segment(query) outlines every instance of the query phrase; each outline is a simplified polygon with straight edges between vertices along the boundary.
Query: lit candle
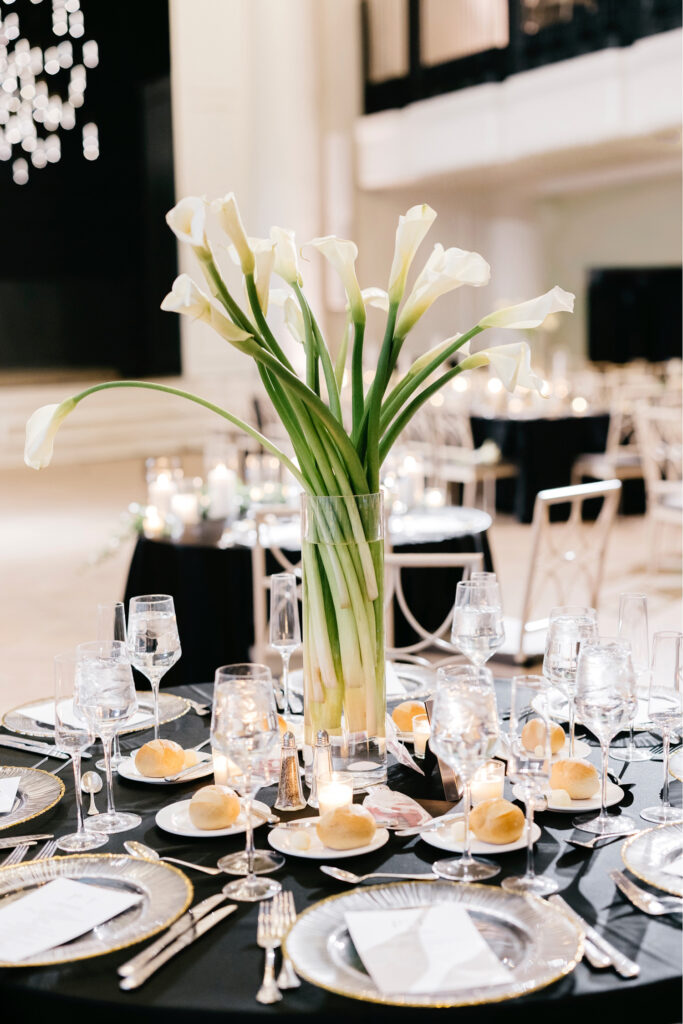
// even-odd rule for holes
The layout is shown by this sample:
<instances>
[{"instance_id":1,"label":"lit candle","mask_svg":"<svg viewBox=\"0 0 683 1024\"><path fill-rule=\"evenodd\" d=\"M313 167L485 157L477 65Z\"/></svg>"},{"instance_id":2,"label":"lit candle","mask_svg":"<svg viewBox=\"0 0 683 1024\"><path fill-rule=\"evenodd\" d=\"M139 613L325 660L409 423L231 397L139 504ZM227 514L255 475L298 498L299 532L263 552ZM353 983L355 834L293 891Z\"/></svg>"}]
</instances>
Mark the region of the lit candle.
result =
<instances>
[{"instance_id":1,"label":"lit candle","mask_svg":"<svg viewBox=\"0 0 683 1024\"><path fill-rule=\"evenodd\" d=\"M198 524L200 519L199 508L199 499L197 494L193 493L178 493L173 495L171 502L171 512L186 526Z\"/></svg>"},{"instance_id":2,"label":"lit candle","mask_svg":"<svg viewBox=\"0 0 683 1024\"><path fill-rule=\"evenodd\" d=\"M224 519L232 514L234 505L236 474L223 463L219 463L207 473L207 490L209 501L209 514L212 519Z\"/></svg>"},{"instance_id":3,"label":"lit candle","mask_svg":"<svg viewBox=\"0 0 683 1024\"><path fill-rule=\"evenodd\" d=\"M353 778L350 773L338 772L320 776L317 791L319 806L319 812L321 816L328 811L341 807L350 806L353 801Z\"/></svg>"},{"instance_id":4,"label":"lit candle","mask_svg":"<svg viewBox=\"0 0 683 1024\"><path fill-rule=\"evenodd\" d=\"M227 786L229 778L229 762L227 756L212 748L213 769L214 777L214 784Z\"/></svg>"},{"instance_id":5,"label":"lit candle","mask_svg":"<svg viewBox=\"0 0 683 1024\"><path fill-rule=\"evenodd\" d=\"M424 758L426 753L426 744L431 732L429 719L427 715L417 715L412 718L412 726L414 749L414 756L417 758Z\"/></svg>"},{"instance_id":6,"label":"lit candle","mask_svg":"<svg viewBox=\"0 0 683 1024\"><path fill-rule=\"evenodd\" d=\"M172 499L176 492L176 484L171 473L163 472L158 474L155 480L149 484L148 491L148 503L155 506L163 517L169 510Z\"/></svg>"},{"instance_id":7,"label":"lit candle","mask_svg":"<svg viewBox=\"0 0 683 1024\"><path fill-rule=\"evenodd\" d=\"M471 785L471 796L473 806L485 800L503 797L505 768L502 762L495 760L488 760L475 772Z\"/></svg>"},{"instance_id":8,"label":"lit candle","mask_svg":"<svg viewBox=\"0 0 683 1024\"><path fill-rule=\"evenodd\" d=\"M160 517L157 507L150 505L146 507L142 526L145 537L152 539L157 539L163 535L164 527L164 520Z\"/></svg>"}]
</instances>

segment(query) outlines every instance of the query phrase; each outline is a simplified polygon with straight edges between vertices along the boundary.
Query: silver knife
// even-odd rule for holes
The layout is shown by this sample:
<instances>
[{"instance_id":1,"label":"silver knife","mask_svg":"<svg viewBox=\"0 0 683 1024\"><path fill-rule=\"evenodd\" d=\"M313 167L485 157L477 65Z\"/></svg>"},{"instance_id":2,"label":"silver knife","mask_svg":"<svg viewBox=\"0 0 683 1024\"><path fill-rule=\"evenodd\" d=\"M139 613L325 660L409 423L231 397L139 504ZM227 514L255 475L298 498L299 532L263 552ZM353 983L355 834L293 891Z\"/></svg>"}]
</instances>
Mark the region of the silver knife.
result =
<instances>
[{"instance_id":1,"label":"silver knife","mask_svg":"<svg viewBox=\"0 0 683 1024\"><path fill-rule=\"evenodd\" d=\"M6 838L0 839L0 849L8 849L26 843L32 844L44 840L48 840L53 838L53 834L37 834L33 835L27 835L17 836L10 838Z\"/></svg>"},{"instance_id":2,"label":"silver knife","mask_svg":"<svg viewBox=\"0 0 683 1024\"><path fill-rule=\"evenodd\" d=\"M562 909L585 934L588 940L601 952L608 956L617 973L624 977L629 978L638 976L640 972L639 965L623 954L568 905L560 895L549 896L548 902Z\"/></svg>"},{"instance_id":3,"label":"silver knife","mask_svg":"<svg viewBox=\"0 0 683 1024\"><path fill-rule=\"evenodd\" d=\"M0 746L21 750L33 753L41 754L62 760L69 760L71 755L61 750L54 745L41 742L12 737L0 736ZM80 756L87 759L91 757L90 753L84 752Z\"/></svg>"},{"instance_id":4,"label":"silver knife","mask_svg":"<svg viewBox=\"0 0 683 1024\"><path fill-rule=\"evenodd\" d=\"M172 958L237 909L237 904L232 904L211 913L182 933L180 937L146 965L135 973L122 978L119 985L122 990L131 990L139 987L157 970Z\"/></svg>"},{"instance_id":5,"label":"silver knife","mask_svg":"<svg viewBox=\"0 0 683 1024\"><path fill-rule=\"evenodd\" d=\"M117 972L122 976L130 975L152 959L174 940L207 914L228 898L222 892L204 900L193 907L179 918L162 936L135 956L118 967Z\"/></svg>"},{"instance_id":6,"label":"silver knife","mask_svg":"<svg viewBox=\"0 0 683 1024\"><path fill-rule=\"evenodd\" d=\"M667 895L658 896L647 892L636 885L621 872L617 870L612 870L607 873L617 887L636 908L648 914L658 914L667 909L673 913L683 911L683 900L675 896Z\"/></svg>"},{"instance_id":7,"label":"silver knife","mask_svg":"<svg viewBox=\"0 0 683 1024\"><path fill-rule=\"evenodd\" d=\"M444 822L453 822L462 816L462 810L454 808L449 811L420 825L415 827L397 830L394 834L398 837L405 837L418 835L426 831L432 831L441 827Z\"/></svg>"}]
</instances>

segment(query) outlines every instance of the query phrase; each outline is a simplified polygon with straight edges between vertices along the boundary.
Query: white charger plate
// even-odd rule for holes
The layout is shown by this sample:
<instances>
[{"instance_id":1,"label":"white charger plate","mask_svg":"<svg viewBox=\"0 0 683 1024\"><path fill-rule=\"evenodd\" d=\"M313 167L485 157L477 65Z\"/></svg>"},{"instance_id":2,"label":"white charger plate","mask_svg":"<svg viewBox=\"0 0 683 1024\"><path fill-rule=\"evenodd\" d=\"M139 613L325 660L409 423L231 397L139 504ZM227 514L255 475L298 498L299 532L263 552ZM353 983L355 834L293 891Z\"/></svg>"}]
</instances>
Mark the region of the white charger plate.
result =
<instances>
[{"instance_id":1,"label":"white charger plate","mask_svg":"<svg viewBox=\"0 0 683 1024\"><path fill-rule=\"evenodd\" d=\"M453 819L438 830L425 832L421 834L420 838L430 845L439 849L456 853L464 853L464 841L453 839L450 831L451 825L463 820L461 816ZM485 842L479 839L472 833L471 840L471 853L475 855L492 856L527 848L527 830L526 825L520 838L514 842L506 844L493 844ZM532 837L534 845L538 840L541 834L540 827L534 822L532 829Z\"/></svg>"},{"instance_id":2,"label":"white charger plate","mask_svg":"<svg viewBox=\"0 0 683 1024\"><path fill-rule=\"evenodd\" d=\"M135 756L138 751L134 751L129 755L124 757L117 767L118 772L123 778L133 781L165 786L174 785L185 782L189 782L204 778L213 774L213 760L210 752L198 752L200 760L196 766L196 773L185 776L173 782L168 782L163 778L145 776L140 773L135 764Z\"/></svg>"},{"instance_id":3,"label":"white charger plate","mask_svg":"<svg viewBox=\"0 0 683 1024\"><path fill-rule=\"evenodd\" d=\"M284 829L278 826L271 830L268 837L269 844L277 851L283 854L307 859L320 860L333 860L350 858L373 852L386 844L389 838L389 831L385 828L378 827L371 842L361 847L345 850L334 850L324 845L318 837L316 829L309 825L305 829L311 840L311 847L307 850L301 850L294 848L290 845L290 839L297 830L289 829ZM310 818L306 821L318 820Z\"/></svg>"},{"instance_id":4,"label":"white charger plate","mask_svg":"<svg viewBox=\"0 0 683 1024\"><path fill-rule=\"evenodd\" d=\"M246 832L246 818L242 809L234 825L228 828L220 829L199 829L192 822L189 815L190 800L186 799L169 805L159 810L155 817L156 824L166 832L176 835L193 838L206 838L232 836ZM253 828L263 825L271 812L269 807L260 801L253 801L251 819ZM253 812L258 811L263 817Z\"/></svg>"},{"instance_id":5,"label":"white charger plate","mask_svg":"<svg viewBox=\"0 0 683 1024\"><path fill-rule=\"evenodd\" d=\"M569 806L553 804L549 801L546 809L557 813L574 814L593 811L601 809L601 792L599 788L597 793L589 799L579 800L572 800ZM617 785L608 780L606 806L610 807L619 803L624 795L624 791ZM512 792L516 799L524 801L523 790L520 786L514 786Z\"/></svg>"}]
</instances>

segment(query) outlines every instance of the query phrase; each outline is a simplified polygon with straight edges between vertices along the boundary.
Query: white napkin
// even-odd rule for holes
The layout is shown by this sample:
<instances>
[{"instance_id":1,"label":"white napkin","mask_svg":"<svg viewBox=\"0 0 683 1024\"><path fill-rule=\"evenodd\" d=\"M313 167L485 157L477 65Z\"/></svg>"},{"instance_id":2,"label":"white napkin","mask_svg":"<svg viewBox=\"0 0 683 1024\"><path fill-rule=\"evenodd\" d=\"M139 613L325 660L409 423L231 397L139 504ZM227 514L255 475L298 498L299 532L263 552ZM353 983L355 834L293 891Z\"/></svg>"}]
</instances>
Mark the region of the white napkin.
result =
<instances>
[{"instance_id":1,"label":"white napkin","mask_svg":"<svg viewBox=\"0 0 683 1024\"><path fill-rule=\"evenodd\" d=\"M451 992L476 986L493 986L505 983L511 977L508 969L503 966L482 936L464 908L449 903L409 909L373 911L350 911L345 916L351 937L364 965L378 989L385 994L398 993L431 994Z\"/></svg>"},{"instance_id":2,"label":"white napkin","mask_svg":"<svg viewBox=\"0 0 683 1024\"><path fill-rule=\"evenodd\" d=\"M20 779L19 775L1 780L0 781L0 814L4 814L9 812L13 809L14 802Z\"/></svg>"},{"instance_id":3,"label":"white napkin","mask_svg":"<svg viewBox=\"0 0 683 1024\"><path fill-rule=\"evenodd\" d=\"M15 963L72 940L116 916L140 901L142 897L136 893L125 893L64 878L57 878L0 910L0 960Z\"/></svg>"},{"instance_id":4,"label":"white napkin","mask_svg":"<svg viewBox=\"0 0 683 1024\"><path fill-rule=\"evenodd\" d=\"M683 878L683 854L680 854L678 857L661 870L665 873L674 876Z\"/></svg>"},{"instance_id":5,"label":"white napkin","mask_svg":"<svg viewBox=\"0 0 683 1024\"><path fill-rule=\"evenodd\" d=\"M44 724L54 727L56 723L55 718L55 702L51 700L21 708L21 714ZM73 711L62 712L62 719L68 726L82 727L83 723ZM149 713L137 712L134 716L125 723L126 728L140 724L150 718Z\"/></svg>"}]
</instances>

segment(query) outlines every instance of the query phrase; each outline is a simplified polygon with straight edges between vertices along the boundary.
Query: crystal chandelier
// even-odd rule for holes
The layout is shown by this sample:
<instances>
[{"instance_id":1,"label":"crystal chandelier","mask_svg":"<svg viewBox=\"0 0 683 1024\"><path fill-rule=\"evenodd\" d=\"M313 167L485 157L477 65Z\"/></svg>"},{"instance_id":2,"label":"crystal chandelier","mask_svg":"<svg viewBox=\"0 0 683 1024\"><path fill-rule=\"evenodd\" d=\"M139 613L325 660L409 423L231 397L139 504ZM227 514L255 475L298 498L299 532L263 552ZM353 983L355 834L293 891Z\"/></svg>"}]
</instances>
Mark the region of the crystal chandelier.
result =
<instances>
[{"instance_id":1,"label":"crystal chandelier","mask_svg":"<svg viewBox=\"0 0 683 1024\"><path fill-rule=\"evenodd\" d=\"M33 44L22 33L17 0L0 0L0 160L11 162L13 181L20 186L28 182L30 167L40 169L61 159L61 132L76 129L77 110L83 106L87 82L87 69L95 68L99 62L98 44L93 40L81 42L85 34L84 16L79 0L51 0L53 41L45 48ZM97 124L90 122L82 125L83 157L95 161L99 155L99 140ZM29 0L32 5L42 4L43 0Z\"/></svg>"}]
</instances>

